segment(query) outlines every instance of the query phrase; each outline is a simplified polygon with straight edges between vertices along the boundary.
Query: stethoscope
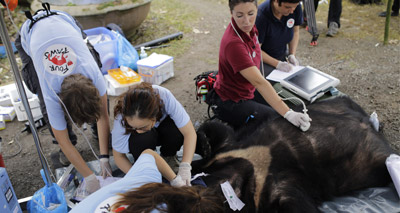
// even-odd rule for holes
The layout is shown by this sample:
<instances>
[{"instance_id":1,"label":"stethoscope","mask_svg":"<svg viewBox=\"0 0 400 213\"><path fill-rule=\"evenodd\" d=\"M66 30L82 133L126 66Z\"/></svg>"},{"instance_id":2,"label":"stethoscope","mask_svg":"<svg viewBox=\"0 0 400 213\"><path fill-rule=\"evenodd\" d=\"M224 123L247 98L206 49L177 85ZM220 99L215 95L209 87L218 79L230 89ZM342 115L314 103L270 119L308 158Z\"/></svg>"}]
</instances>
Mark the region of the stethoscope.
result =
<instances>
[{"instance_id":1,"label":"stethoscope","mask_svg":"<svg viewBox=\"0 0 400 213\"><path fill-rule=\"evenodd\" d=\"M241 40L244 44L246 44L240 35L237 31L232 23L232 20L230 23L232 27L237 35ZM256 56L256 52L254 49L252 55L249 50L248 52L249 56L254 63L253 57L254 58ZM264 68L263 64L260 64L263 77L264 79ZM261 47L258 39L258 36L256 36L257 38L257 42L260 48L260 52L261 51ZM262 59L262 53L260 53L260 63L263 62Z\"/></svg>"}]
</instances>

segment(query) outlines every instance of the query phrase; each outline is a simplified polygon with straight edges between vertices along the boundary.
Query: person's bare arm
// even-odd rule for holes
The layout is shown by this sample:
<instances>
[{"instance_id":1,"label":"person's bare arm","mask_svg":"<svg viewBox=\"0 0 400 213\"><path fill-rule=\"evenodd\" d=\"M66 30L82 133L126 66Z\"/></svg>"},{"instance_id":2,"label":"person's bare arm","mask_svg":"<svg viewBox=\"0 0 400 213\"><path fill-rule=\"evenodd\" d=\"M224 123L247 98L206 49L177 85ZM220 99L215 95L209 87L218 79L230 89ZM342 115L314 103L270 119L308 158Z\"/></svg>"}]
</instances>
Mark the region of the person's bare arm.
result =
<instances>
[{"instance_id":1,"label":"person's bare arm","mask_svg":"<svg viewBox=\"0 0 400 213\"><path fill-rule=\"evenodd\" d=\"M288 113L289 109L289 108L282 100L278 95L275 90L269 82L264 78L262 76L258 68L254 66L248 68L241 71L240 70L241 75L251 83L258 91L269 105L282 116L284 116L287 111Z\"/></svg>"},{"instance_id":2,"label":"person's bare arm","mask_svg":"<svg viewBox=\"0 0 400 213\"><path fill-rule=\"evenodd\" d=\"M186 125L180 128L179 129L182 134L184 138L183 147L183 153L182 162L186 162L190 164L191 164L193 157L195 151L196 145L197 136L195 130L191 121L189 121Z\"/></svg>"},{"instance_id":3,"label":"person's bare arm","mask_svg":"<svg viewBox=\"0 0 400 213\"><path fill-rule=\"evenodd\" d=\"M101 110L100 117L97 122L98 134L100 153L102 155L107 155L108 153L110 130L109 119L107 101L107 96L106 94L101 97Z\"/></svg>"},{"instance_id":4,"label":"person's bare arm","mask_svg":"<svg viewBox=\"0 0 400 213\"><path fill-rule=\"evenodd\" d=\"M265 63L273 67L277 67L277 66L279 62L280 61L272 57L264 51L262 49L261 51L263 63ZM262 45L261 43L260 46Z\"/></svg>"},{"instance_id":5,"label":"person's bare arm","mask_svg":"<svg viewBox=\"0 0 400 213\"><path fill-rule=\"evenodd\" d=\"M151 154L155 159L157 167L160 172L164 178L165 178L169 181L172 181L176 176L176 175L171 168L163 158L158 154L154 151L150 149L147 149L142 152L142 153Z\"/></svg>"},{"instance_id":6,"label":"person's bare arm","mask_svg":"<svg viewBox=\"0 0 400 213\"><path fill-rule=\"evenodd\" d=\"M113 149L113 154L115 162L118 168L126 174L132 166L132 164L129 160L124 153L121 153Z\"/></svg>"},{"instance_id":7,"label":"person's bare arm","mask_svg":"<svg viewBox=\"0 0 400 213\"><path fill-rule=\"evenodd\" d=\"M70 162L71 162L80 174L84 177L86 177L94 173L93 172L90 168L89 168L80 154L75 147L71 142L69 138L67 129L61 130L57 130L53 128L52 129L52 130L57 141L61 149Z\"/></svg>"},{"instance_id":8,"label":"person's bare arm","mask_svg":"<svg viewBox=\"0 0 400 213\"><path fill-rule=\"evenodd\" d=\"M296 55L296 51L298 46L300 34L299 36L299 26L297 25L298 26L294 26L293 31L294 29L294 34L292 39L290 43L289 44L289 54Z\"/></svg>"}]
</instances>

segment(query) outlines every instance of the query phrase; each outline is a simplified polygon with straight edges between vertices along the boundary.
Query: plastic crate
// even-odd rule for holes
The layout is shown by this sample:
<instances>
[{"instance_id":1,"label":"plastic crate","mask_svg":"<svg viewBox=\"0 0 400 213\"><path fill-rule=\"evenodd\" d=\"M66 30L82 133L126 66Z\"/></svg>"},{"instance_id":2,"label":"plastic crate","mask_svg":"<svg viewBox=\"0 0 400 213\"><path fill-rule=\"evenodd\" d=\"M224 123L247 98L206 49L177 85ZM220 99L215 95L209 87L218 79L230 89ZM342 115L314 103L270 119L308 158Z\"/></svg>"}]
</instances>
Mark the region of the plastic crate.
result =
<instances>
[{"instance_id":1,"label":"plastic crate","mask_svg":"<svg viewBox=\"0 0 400 213\"><path fill-rule=\"evenodd\" d=\"M16 88L10 91L10 93L11 101L16 113L18 121L24 121L28 120L28 117L23 104L18 93L17 89ZM25 91L31 110L33 118L38 118L42 116L42 114L40 108L40 102L37 96L38 95L32 94L25 86Z\"/></svg>"},{"instance_id":2,"label":"plastic crate","mask_svg":"<svg viewBox=\"0 0 400 213\"><path fill-rule=\"evenodd\" d=\"M102 66L101 70L103 74L107 74L107 71L110 69L118 68L118 63L117 65L118 57L117 52L118 42L115 34L106 28L104 27L97 27L90 29L84 30L88 37L88 39L98 53L99 53Z\"/></svg>"},{"instance_id":3,"label":"plastic crate","mask_svg":"<svg viewBox=\"0 0 400 213\"><path fill-rule=\"evenodd\" d=\"M107 91L107 95L112 96L118 96L127 91L128 91L129 87L133 85L138 84L142 82L142 78L138 81L126 84L121 84L117 82L114 78L109 75L104 75L105 81L106 81Z\"/></svg>"},{"instance_id":4,"label":"plastic crate","mask_svg":"<svg viewBox=\"0 0 400 213\"><path fill-rule=\"evenodd\" d=\"M173 57L159 54L152 53L154 54L151 55L147 58L140 60L137 62L139 73L139 74L144 82L147 82L152 84L159 85L170 78L174 76L173 59Z\"/></svg>"}]
</instances>

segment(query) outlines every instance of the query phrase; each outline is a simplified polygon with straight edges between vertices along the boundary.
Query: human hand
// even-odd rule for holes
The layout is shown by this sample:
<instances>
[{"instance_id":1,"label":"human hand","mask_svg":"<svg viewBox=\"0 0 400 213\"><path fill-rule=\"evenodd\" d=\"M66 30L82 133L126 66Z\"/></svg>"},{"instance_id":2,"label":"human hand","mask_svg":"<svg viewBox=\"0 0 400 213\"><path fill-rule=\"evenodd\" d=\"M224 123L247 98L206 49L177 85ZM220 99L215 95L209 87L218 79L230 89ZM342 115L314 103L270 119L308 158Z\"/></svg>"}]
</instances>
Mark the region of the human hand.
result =
<instances>
[{"instance_id":1,"label":"human hand","mask_svg":"<svg viewBox=\"0 0 400 213\"><path fill-rule=\"evenodd\" d=\"M99 189L100 189L100 184L94 173L84 178L85 184L85 191L89 194L91 194Z\"/></svg>"},{"instance_id":2,"label":"human hand","mask_svg":"<svg viewBox=\"0 0 400 213\"><path fill-rule=\"evenodd\" d=\"M182 179L180 175L177 175L170 183L171 186L174 186L179 187L184 186L186 185L184 181Z\"/></svg>"},{"instance_id":3,"label":"human hand","mask_svg":"<svg viewBox=\"0 0 400 213\"><path fill-rule=\"evenodd\" d=\"M109 176L110 178L112 175L112 170L109 162L109 158L103 157L105 158L100 158L101 173L103 178L104 179Z\"/></svg>"},{"instance_id":4,"label":"human hand","mask_svg":"<svg viewBox=\"0 0 400 213\"><path fill-rule=\"evenodd\" d=\"M179 165L178 176L180 176L185 184L185 185L190 186L191 186L191 182L190 184L191 178L191 165L189 163L185 162L181 162Z\"/></svg>"},{"instance_id":5,"label":"human hand","mask_svg":"<svg viewBox=\"0 0 400 213\"><path fill-rule=\"evenodd\" d=\"M296 57L292 54L291 53L288 57L288 62L293 65L295 66L299 66L299 62Z\"/></svg>"},{"instance_id":6,"label":"human hand","mask_svg":"<svg viewBox=\"0 0 400 213\"><path fill-rule=\"evenodd\" d=\"M307 131L311 125L310 123L311 119L308 115L309 114L304 113L294 112L294 111L290 109L289 111L285 113L284 118L297 127L300 127L302 131Z\"/></svg>"},{"instance_id":7,"label":"human hand","mask_svg":"<svg viewBox=\"0 0 400 213\"><path fill-rule=\"evenodd\" d=\"M290 72L293 68L293 66L287 62L285 62L279 61L277 66L276 68L281 71L286 72Z\"/></svg>"}]
</instances>

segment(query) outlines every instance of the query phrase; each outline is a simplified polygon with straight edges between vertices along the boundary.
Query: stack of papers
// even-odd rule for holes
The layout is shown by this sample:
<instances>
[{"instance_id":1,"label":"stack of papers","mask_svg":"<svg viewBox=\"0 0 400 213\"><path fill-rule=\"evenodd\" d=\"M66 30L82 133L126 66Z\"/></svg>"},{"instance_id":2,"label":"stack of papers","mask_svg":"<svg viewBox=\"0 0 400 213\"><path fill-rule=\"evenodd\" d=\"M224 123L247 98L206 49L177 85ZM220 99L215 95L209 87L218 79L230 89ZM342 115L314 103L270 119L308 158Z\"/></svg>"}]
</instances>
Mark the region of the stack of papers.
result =
<instances>
[{"instance_id":1,"label":"stack of papers","mask_svg":"<svg viewBox=\"0 0 400 213\"><path fill-rule=\"evenodd\" d=\"M295 73L304 68L304 66L293 66L295 67L291 70L293 71L287 72L281 71L276 69L271 72L266 78L268 80L279 82L280 82L287 77Z\"/></svg>"}]
</instances>

